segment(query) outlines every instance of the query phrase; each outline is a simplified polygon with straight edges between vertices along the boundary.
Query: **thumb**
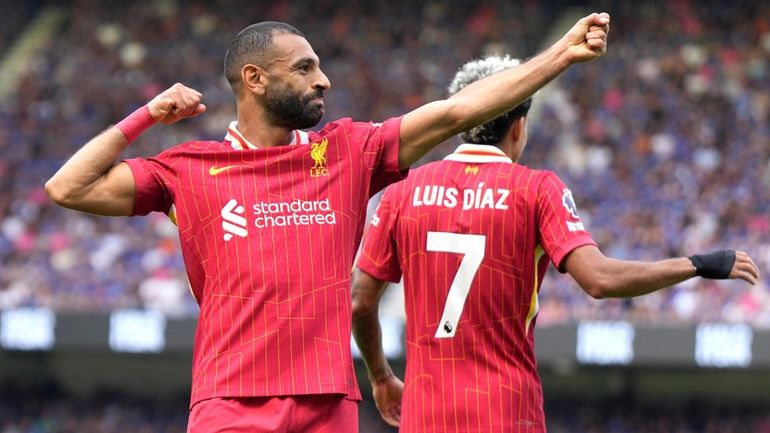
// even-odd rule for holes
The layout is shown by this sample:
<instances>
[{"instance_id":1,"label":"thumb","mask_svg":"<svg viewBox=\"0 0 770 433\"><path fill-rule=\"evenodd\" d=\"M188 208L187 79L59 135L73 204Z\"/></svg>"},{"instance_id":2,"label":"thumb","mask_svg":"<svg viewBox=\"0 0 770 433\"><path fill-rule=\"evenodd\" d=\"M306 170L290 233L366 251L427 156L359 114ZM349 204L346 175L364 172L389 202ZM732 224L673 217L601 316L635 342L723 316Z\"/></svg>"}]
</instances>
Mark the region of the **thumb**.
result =
<instances>
[{"instance_id":1,"label":"thumb","mask_svg":"<svg viewBox=\"0 0 770 433\"><path fill-rule=\"evenodd\" d=\"M589 16L591 19L589 25L594 25L603 26L608 24L610 20L610 17L608 13L604 12L600 13L594 13Z\"/></svg>"},{"instance_id":2,"label":"thumb","mask_svg":"<svg viewBox=\"0 0 770 433\"><path fill-rule=\"evenodd\" d=\"M594 24L594 22L598 14L597 13L593 13L580 19L578 23L589 26Z\"/></svg>"},{"instance_id":3,"label":"thumb","mask_svg":"<svg viewBox=\"0 0 770 433\"><path fill-rule=\"evenodd\" d=\"M610 17L605 11L601 13L593 13L579 20L579 23L588 27L596 25L603 26L609 23Z\"/></svg>"}]
</instances>

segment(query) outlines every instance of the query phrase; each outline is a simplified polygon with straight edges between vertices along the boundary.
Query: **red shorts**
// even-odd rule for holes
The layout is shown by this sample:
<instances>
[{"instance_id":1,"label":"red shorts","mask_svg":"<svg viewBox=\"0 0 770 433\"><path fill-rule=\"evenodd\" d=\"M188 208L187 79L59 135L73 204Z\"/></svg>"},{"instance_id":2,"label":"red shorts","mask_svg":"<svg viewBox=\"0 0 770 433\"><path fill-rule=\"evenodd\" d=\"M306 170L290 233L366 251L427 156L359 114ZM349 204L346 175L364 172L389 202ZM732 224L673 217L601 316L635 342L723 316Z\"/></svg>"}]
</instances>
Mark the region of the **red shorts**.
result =
<instances>
[{"instance_id":1,"label":"red shorts","mask_svg":"<svg viewBox=\"0 0 770 433\"><path fill-rule=\"evenodd\" d=\"M187 433L274 433L358 433L358 402L339 395L295 395L279 397L217 398L205 400L197 403L192 407L189 418Z\"/></svg>"}]
</instances>

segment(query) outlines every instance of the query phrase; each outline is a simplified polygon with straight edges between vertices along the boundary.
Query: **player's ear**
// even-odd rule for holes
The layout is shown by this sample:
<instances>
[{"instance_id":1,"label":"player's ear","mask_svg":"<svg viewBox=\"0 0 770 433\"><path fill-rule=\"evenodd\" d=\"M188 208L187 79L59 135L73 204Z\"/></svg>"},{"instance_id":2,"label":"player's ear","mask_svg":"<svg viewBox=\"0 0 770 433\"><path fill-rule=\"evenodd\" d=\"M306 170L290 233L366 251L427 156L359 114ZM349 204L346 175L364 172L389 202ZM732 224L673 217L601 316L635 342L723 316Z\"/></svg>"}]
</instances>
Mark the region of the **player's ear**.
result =
<instances>
[{"instance_id":1,"label":"player's ear","mask_svg":"<svg viewBox=\"0 0 770 433\"><path fill-rule=\"evenodd\" d=\"M253 64L245 64L241 70L241 76L242 82L247 91L260 95L264 94L267 83L267 76L264 70L258 66Z\"/></svg>"},{"instance_id":2,"label":"player's ear","mask_svg":"<svg viewBox=\"0 0 770 433\"><path fill-rule=\"evenodd\" d=\"M509 133L513 143L518 143L521 139L523 135L526 131L526 115L517 119L512 123L510 128L508 132Z\"/></svg>"}]
</instances>

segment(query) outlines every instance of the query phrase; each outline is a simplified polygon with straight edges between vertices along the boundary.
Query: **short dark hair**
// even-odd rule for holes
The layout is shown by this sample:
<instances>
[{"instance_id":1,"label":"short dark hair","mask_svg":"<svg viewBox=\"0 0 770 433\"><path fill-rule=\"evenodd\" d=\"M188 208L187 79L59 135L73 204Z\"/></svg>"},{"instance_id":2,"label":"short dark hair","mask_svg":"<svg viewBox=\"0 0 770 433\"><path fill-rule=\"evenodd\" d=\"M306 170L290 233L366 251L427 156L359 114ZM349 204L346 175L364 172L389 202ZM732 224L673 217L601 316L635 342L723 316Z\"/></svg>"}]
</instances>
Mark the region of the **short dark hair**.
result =
<instances>
[{"instance_id":1,"label":"short dark hair","mask_svg":"<svg viewBox=\"0 0 770 433\"><path fill-rule=\"evenodd\" d=\"M281 34L292 34L305 37L298 29L286 23L271 21L265 21L250 25L239 32L230 43L224 59L224 74L231 86L235 86L241 79L241 70L245 64L250 63L263 66L272 46L273 36Z\"/></svg>"},{"instance_id":2,"label":"short dark hair","mask_svg":"<svg viewBox=\"0 0 770 433\"><path fill-rule=\"evenodd\" d=\"M533 99L529 98L511 110L484 124L475 127L461 133L461 137L466 143L497 145L502 141L513 122L527 115ZM451 96L469 84L491 75L519 65L520 61L507 56L502 57L493 55L466 63L457 71L453 80L448 89Z\"/></svg>"}]
</instances>

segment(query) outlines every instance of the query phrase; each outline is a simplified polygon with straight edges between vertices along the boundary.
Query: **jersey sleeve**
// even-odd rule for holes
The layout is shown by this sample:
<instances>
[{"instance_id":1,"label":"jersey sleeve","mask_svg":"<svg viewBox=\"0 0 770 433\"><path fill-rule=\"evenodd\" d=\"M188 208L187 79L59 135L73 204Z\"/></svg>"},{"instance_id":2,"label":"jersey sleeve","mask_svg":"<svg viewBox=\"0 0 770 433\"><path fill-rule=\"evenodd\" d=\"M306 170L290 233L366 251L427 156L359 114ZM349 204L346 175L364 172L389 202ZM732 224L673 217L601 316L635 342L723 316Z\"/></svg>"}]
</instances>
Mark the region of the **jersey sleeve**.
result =
<instances>
[{"instance_id":1,"label":"jersey sleeve","mask_svg":"<svg viewBox=\"0 0 770 433\"><path fill-rule=\"evenodd\" d=\"M151 158L136 158L124 160L128 165L133 175L136 189L133 215L146 215L153 211L167 213L173 204L173 195L172 188L174 176L172 167L169 162L171 153L167 151Z\"/></svg>"},{"instance_id":2,"label":"jersey sleeve","mask_svg":"<svg viewBox=\"0 0 770 433\"><path fill-rule=\"evenodd\" d=\"M364 163L371 173L370 190L370 197L392 183L404 179L409 170L399 170L399 153L401 116L387 120L381 123L363 122L352 122L352 134L356 137L356 141L362 145L362 156Z\"/></svg>"},{"instance_id":3,"label":"jersey sleeve","mask_svg":"<svg viewBox=\"0 0 770 433\"><path fill-rule=\"evenodd\" d=\"M397 210L393 199L396 192L394 187L390 187L385 192L371 219L370 223L364 236L363 246L358 258L356 265L359 269L378 279L397 283L401 278L401 271L399 263L398 252L395 241L395 226L397 219Z\"/></svg>"},{"instance_id":4,"label":"jersey sleeve","mask_svg":"<svg viewBox=\"0 0 770 433\"><path fill-rule=\"evenodd\" d=\"M580 218L571 192L559 178L553 172L547 172L540 183L536 206L538 226L538 235L539 241L558 270L563 273L562 261L572 250L585 245L596 245Z\"/></svg>"}]
</instances>

